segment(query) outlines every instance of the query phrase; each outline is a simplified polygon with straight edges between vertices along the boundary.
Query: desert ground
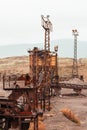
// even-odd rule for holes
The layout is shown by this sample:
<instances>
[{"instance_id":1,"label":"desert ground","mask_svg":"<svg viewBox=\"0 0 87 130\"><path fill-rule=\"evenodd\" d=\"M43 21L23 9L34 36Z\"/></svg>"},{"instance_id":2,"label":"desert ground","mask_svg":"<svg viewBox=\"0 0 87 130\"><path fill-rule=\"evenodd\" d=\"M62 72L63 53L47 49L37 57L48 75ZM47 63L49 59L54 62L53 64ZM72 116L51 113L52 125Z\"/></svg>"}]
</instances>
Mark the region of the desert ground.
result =
<instances>
[{"instance_id":1,"label":"desert ground","mask_svg":"<svg viewBox=\"0 0 87 130\"><path fill-rule=\"evenodd\" d=\"M56 96L51 98L51 104L52 108L50 112L46 111L44 114L44 121L43 121L45 125L46 129L47 130L87 130L87 90L82 90L82 91L81 95L77 95L72 89L62 89L62 97L60 97ZM80 121L80 125L72 121L65 117L61 111L62 109L66 109L64 108L70 109L75 115L76 116L78 117Z\"/></svg>"}]
</instances>

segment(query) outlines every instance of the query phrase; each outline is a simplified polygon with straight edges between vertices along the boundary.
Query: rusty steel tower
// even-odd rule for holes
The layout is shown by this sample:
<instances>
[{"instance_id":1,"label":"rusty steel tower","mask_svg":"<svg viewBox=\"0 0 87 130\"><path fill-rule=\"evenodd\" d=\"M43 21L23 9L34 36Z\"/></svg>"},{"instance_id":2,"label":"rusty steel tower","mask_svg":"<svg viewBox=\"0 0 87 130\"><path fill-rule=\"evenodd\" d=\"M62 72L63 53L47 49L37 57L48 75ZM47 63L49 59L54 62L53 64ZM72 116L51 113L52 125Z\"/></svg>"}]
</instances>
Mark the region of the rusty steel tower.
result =
<instances>
[{"instance_id":1,"label":"rusty steel tower","mask_svg":"<svg viewBox=\"0 0 87 130\"><path fill-rule=\"evenodd\" d=\"M77 30L75 29L76 30L72 30L72 33L74 37L74 54L73 63L72 74L73 78L78 77L78 69L77 56L77 36L79 35Z\"/></svg>"},{"instance_id":2,"label":"rusty steel tower","mask_svg":"<svg viewBox=\"0 0 87 130\"><path fill-rule=\"evenodd\" d=\"M42 26L45 30L45 40L44 47L45 51L50 51L50 31L52 31L52 24L50 20L49 21L49 16L48 14L45 18L42 14L41 17L41 24Z\"/></svg>"}]
</instances>

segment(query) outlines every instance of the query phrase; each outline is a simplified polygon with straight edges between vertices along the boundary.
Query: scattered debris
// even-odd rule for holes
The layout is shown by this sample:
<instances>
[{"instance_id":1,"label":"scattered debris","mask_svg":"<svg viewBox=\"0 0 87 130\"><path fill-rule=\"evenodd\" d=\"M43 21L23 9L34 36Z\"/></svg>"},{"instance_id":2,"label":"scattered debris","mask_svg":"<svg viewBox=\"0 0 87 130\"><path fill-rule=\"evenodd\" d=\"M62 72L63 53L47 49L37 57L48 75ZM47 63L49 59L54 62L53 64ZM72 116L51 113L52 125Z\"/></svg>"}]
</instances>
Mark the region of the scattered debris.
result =
<instances>
[{"instance_id":1,"label":"scattered debris","mask_svg":"<svg viewBox=\"0 0 87 130\"><path fill-rule=\"evenodd\" d=\"M80 119L69 109L67 108L62 109L61 111L65 117L66 117L70 120L80 125L81 123L80 124Z\"/></svg>"}]
</instances>

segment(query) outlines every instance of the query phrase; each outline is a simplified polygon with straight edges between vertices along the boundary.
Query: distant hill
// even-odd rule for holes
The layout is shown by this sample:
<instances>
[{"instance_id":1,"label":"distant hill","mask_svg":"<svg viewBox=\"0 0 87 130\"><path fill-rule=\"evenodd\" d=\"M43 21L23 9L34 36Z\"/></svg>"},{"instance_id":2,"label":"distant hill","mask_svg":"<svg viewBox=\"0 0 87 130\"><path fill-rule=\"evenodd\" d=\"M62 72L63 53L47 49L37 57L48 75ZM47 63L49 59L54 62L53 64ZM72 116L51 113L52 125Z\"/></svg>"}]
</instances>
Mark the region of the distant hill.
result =
<instances>
[{"instance_id":1,"label":"distant hill","mask_svg":"<svg viewBox=\"0 0 87 130\"><path fill-rule=\"evenodd\" d=\"M59 49L58 53L59 57L64 57L73 58L74 54L74 41L71 39L59 39L61 40L56 40L52 41L51 45L52 43L52 47L54 43L56 45L57 44L59 48ZM86 54L87 50L87 41L78 41L77 44L77 57L80 58L87 58L87 52Z\"/></svg>"},{"instance_id":2,"label":"distant hill","mask_svg":"<svg viewBox=\"0 0 87 130\"><path fill-rule=\"evenodd\" d=\"M0 57L2 58L14 56L19 56L28 55L28 51L27 53L28 50L33 48L35 45L36 44L15 44L11 45L4 45L0 46Z\"/></svg>"},{"instance_id":3,"label":"distant hill","mask_svg":"<svg viewBox=\"0 0 87 130\"><path fill-rule=\"evenodd\" d=\"M43 49L44 45L44 43L28 44L24 43L26 44L18 44L8 45L4 45L0 46L0 58L15 56L19 56L28 55L27 50L32 49L34 47L40 47L38 48ZM58 48L58 53L59 57L64 57L73 58L74 46L73 40L71 39L59 39L61 40L57 40L51 41L51 45L49 46L51 46L51 50L53 50L55 45L58 45L59 49ZM87 56L87 52L86 54L87 48L87 42L83 41L78 41L78 58L86 58Z\"/></svg>"}]
</instances>

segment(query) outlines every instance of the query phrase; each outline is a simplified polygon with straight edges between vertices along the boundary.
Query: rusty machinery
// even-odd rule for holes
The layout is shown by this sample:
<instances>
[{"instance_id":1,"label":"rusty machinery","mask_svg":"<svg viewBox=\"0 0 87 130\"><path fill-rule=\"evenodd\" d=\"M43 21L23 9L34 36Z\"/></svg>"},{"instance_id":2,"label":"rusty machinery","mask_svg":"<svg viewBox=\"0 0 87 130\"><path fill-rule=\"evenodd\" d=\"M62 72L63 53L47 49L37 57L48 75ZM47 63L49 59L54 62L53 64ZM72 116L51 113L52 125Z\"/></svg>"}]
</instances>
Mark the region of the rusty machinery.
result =
<instances>
[{"instance_id":1,"label":"rusty machinery","mask_svg":"<svg viewBox=\"0 0 87 130\"><path fill-rule=\"evenodd\" d=\"M44 17L42 14L41 18L41 22L43 29L44 27L45 32L44 49L42 49L42 50L36 47L35 47L31 50L27 51L29 52L29 62L30 74L32 77L32 81L35 87L36 85L37 89L37 96L38 94L37 99L40 94L40 97L39 97L41 100L41 105L44 111L45 111L46 103L47 102L48 102L48 106L50 106L50 91L52 84L57 83L58 83L58 70L57 65L58 67L57 60L57 55L58 47L57 45L54 49L54 51L50 51L50 31L52 31L52 24L49 19L49 16Z\"/></svg>"},{"instance_id":2,"label":"rusty machinery","mask_svg":"<svg viewBox=\"0 0 87 130\"><path fill-rule=\"evenodd\" d=\"M15 75L4 75L3 78L3 89L6 91L11 91L10 95L6 98L0 98L0 129L3 130L9 130L10 128L15 129L17 129L18 126L18 130L27 130L29 127L30 122L33 122L34 124L34 130L38 130L38 115L40 114L44 114L40 111L41 112L35 110L36 106L36 90L35 88L30 86L27 82L27 85L26 82L28 77L29 79L28 74L19 76Z\"/></svg>"},{"instance_id":3,"label":"rusty machinery","mask_svg":"<svg viewBox=\"0 0 87 130\"><path fill-rule=\"evenodd\" d=\"M74 56L73 60L72 73L72 77L66 78L69 80L64 79L64 81L60 81L59 84L60 87L61 85L61 88L66 88L73 89L77 94L81 94L82 89L87 89L87 83L84 82L83 75L79 76L78 71L77 55L77 36L79 35L77 30L75 29L73 30L72 31L74 38Z\"/></svg>"},{"instance_id":4,"label":"rusty machinery","mask_svg":"<svg viewBox=\"0 0 87 130\"><path fill-rule=\"evenodd\" d=\"M58 83L58 76L57 59L57 55L58 47L56 46L54 50L55 51L50 51L50 32L52 29L52 24L49 19L49 16L46 17L42 16L41 15L42 25L43 29L44 27L45 32L45 36L44 49L40 50L38 47L34 47L33 49L28 51L29 55L29 72L28 74L18 75L13 75L15 74L9 75L4 75L3 78L3 88L5 91L9 91L11 92L7 99L5 99L1 98L0 101L0 128L4 130L9 130L9 129L13 123L14 128L18 123L19 125L19 130L27 130L31 121L33 121L34 125L34 130L38 130L38 115L43 113L42 111L38 111L41 109L45 111L46 107L48 109L50 109L50 90L52 85L55 84L57 85ZM16 121L18 120L17 124L15 126L15 119Z\"/></svg>"}]
</instances>

